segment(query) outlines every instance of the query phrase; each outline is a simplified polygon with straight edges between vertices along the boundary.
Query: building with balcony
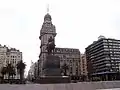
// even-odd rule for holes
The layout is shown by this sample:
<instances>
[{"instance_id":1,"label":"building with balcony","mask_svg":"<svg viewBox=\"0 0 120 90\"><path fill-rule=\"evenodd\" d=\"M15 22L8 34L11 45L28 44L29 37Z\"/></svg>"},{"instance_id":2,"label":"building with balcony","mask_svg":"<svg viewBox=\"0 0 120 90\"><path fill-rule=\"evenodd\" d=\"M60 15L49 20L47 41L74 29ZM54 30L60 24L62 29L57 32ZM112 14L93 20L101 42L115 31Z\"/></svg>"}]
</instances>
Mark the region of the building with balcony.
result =
<instances>
[{"instance_id":1,"label":"building with balcony","mask_svg":"<svg viewBox=\"0 0 120 90\"><path fill-rule=\"evenodd\" d=\"M105 38L104 36L100 36L97 41L95 41L90 45L86 48L86 52L87 66L89 79L96 80L94 79L105 80L114 80L119 79L120 65L120 40L109 38Z\"/></svg>"}]
</instances>

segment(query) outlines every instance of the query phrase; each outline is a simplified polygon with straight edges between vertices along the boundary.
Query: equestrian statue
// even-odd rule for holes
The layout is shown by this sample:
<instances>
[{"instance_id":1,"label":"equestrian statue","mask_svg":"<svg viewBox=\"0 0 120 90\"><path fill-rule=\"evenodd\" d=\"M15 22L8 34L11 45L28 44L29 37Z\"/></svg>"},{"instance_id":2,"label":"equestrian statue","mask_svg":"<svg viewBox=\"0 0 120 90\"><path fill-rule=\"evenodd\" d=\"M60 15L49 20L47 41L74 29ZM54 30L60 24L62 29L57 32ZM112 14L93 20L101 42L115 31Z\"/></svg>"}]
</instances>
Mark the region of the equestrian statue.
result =
<instances>
[{"instance_id":1,"label":"equestrian statue","mask_svg":"<svg viewBox=\"0 0 120 90\"><path fill-rule=\"evenodd\" d=\"M55 45L56 47L55 42L53 37L52 39L52 35L48 40L48 43L46 48L48 55L52 54L52 52L54 56Z\"/></svg>"}]
</instances>

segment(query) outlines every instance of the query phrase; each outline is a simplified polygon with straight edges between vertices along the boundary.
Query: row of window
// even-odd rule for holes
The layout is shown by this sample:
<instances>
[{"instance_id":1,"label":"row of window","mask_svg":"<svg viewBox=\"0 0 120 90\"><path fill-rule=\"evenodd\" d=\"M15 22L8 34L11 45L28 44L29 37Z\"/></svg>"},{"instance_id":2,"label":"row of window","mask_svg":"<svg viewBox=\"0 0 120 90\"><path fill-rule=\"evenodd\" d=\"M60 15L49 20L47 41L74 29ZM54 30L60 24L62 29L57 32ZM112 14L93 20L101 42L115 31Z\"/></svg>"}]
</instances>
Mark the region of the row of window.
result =
<instances>
[{"instance_id":1,"label":"row of window","mask_svg":"<svg viewBox=\"0 0 120 90\"><path fill-rule=\"evenodd\" d=\"M109 52L105 52L108 53L120 54L119 50L118 52L116 51L117 52L111 51Z\"/></svg>"},{"instance_id":2,"label":"row of window","mask_svg":"<svg viewBox=\"0 0 120 90\"><path fill-rule=\"evenodd\" d=\"M120 68L120 64L119 63L115 63L109 64L107 62L106 66L114 66L118 68L118 65Z\"/></svg>"},{"instance_id":3,"label":"row of window","mask_svg":"<svg viewBox=\"0 0 120 90\"><path fill-rule=\"evenodd\" d=\"M120 41L116 40L108 40L108 42L119 43L120 43ZM104 42L107 42L107 40L104 40Z\"/></svg>"},{"instance_id":4,"label":"row of window","mask_svg":"<svg viewBox=\"0 0 120 90\"><path fill-rule=\"evenodd\" d=\"M120 58L115 57L111 57L111 59L120 59Z\"/></svg>"},{"instance_id":5,"label":"row of window","mask_svg":"<svg viewBox=\"0 0 120 90\"><path fill-rule=\"evenodd\" d=\"M120 46L112 46L104 45L105 48L120 48Z\"/></svg>"},{"instance_id":6,"label":"row of window","mask_svg":"<svg viewBox=\"0 0 120 90\"><path fill-rule=\"evenodd\" d=\"M120 55L113 54L109 54L111 55L109 56L120 57Z\"/></svg>"},{"instance_id":7,"label":"row of window","mask_svg":"<svg viewBox=\"0 0 120 90\"><path fill-rule=\"evenodd\" d=\"M108 51L120 51L120 49L108 49L106 48L103 50Z\"/></svg>"},{"instance_id":8,"label":"row of window","mask_svg":"<svg viewBox=\"0 0 120 90\"><path fill-rule=\"evenodd\" d=\"M111 42L116 43L120 43L120 41L116 40L103 40L103 42Z\"/></svg>"},{"instance_id":9,"label":"row of window","mask_svg":"<svg viewBox=\"0 0 120 90\"><path fill-rule=\"evenodd\" d=\"M12 58L16 58L18 57L16 56L7 56ZM19 59L21 57L19 56L18 56Z\"/></svg>"},{"instance_id":10,"label":"row of window","mask_svg":"<svg viewBox=\"0 0 120 90\"><path fill-rule=\"evenodd\" d=\"M13 63L14 64L15 63L16 65L16 61L6 61L6 63Z\"/></svg>"},{"instance_id":11,"label":"row of window","mask_svg":"<svg viewBox=\"0 0 120 90\"><path fill-rule=\"evenodd\" d=\"M113 65L111 66L116 65L116 67L119 66L119 63L115 63L115 64L112 63L111 65Z\"/></svg>"},{"instance_id":12,"label":"row of window","mask_svg":"<svg viewBox=\"0 0 120 90\"><path fill-rule=\"evenodd\" d=\"M120 60L120 58L118 57L107 57L104 59L109 60L113 61L110 59L116 60Z\"/></svg>"},{"instance_id":13,"label":"row of window","mask_svg":"<svg viewBox=\"0 0 120 90\"><path fill-rule=\"evenodd\" d=\"M109 45L116 46L120 46L120 43L102 43L105 45Z\"/></svg>"},{"instance_id":14,"label":"row of window","mask_svg":"<svg viewBox=\"0 0 120 90\"><path fill-rule=\"evenodd\" d=\"M70 63L75 62L79 62L79 60L71 60L67 59L69 60L65 59L62 59L59 61L63 62L67 61L68 62L72 62Z\"/></svg>"},{"instance_id":15,"label":"row of window","mask_svg":"<svg viewBox=\"0 0 120 90\"><path fill-rule=\"evenodd\" d=\"M59 56L59 54L55 54L58 55L60 58L61 59L65 59L70 60L70 59L74 60L80 57L80 56L76 54L77 55L61 55Z\"/></svg>"},{"instance_id":16,"label":"row of window","mask_svg":"<svg viewBox=\"0 0 120 90\"><path fill-rule=\"evenodd\" d=\"M111 69L110 71L112 72L113 71L119 71L119 69L115 70Z\"/></svg>"},{"instance_id":17,"label":"row of window","mask_svg":"<svg viewBox=\"0 0 120 90\"><path fill-rule=\"evenodd\" d=\"M54 51L59 52L79 52L79 50L73 49L64 49L56 48L56 50Z\"/></svg>"}]
</instances>

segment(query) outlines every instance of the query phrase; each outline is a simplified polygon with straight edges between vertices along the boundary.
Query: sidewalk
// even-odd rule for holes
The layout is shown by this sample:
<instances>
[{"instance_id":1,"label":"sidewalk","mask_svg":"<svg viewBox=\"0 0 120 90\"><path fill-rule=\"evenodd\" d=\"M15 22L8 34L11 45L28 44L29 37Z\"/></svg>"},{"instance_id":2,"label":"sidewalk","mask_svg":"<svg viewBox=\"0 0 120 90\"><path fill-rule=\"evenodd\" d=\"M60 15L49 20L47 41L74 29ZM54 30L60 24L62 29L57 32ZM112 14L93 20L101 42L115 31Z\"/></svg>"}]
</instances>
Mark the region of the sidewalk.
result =
<instances>
[{"instance_id":1,"label":"sidewalk","mask_svg":"<svg viewBox=\"0 0 120 90\"><path fill-rule=\"evenodd\" d=\"M33 82L27 81L26 80L26 84L35 84Z\"/></svg>"}]
</instances>

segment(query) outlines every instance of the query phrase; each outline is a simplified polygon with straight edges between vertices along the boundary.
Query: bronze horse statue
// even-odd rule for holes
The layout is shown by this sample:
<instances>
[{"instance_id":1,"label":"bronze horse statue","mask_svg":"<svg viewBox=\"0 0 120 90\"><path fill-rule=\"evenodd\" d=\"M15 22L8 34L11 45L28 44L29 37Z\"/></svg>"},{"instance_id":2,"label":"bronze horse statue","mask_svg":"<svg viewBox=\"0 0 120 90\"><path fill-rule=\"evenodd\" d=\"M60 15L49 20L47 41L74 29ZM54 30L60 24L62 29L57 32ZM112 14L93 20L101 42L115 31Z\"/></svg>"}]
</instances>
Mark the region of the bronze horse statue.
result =
<instances>
[{"instance_id":1,"label":"bronze horse statue","mask_svg":"<svg viewBox=\"0 0 120 90\"><path fill-rule=\"evenodd\" d=\"M46 48L48 52L48 56L49 55L53 53L54 56L55 45L54 40L55 39L51 37L48 39L48 43Z\"/></svg>"}]
</instances>

